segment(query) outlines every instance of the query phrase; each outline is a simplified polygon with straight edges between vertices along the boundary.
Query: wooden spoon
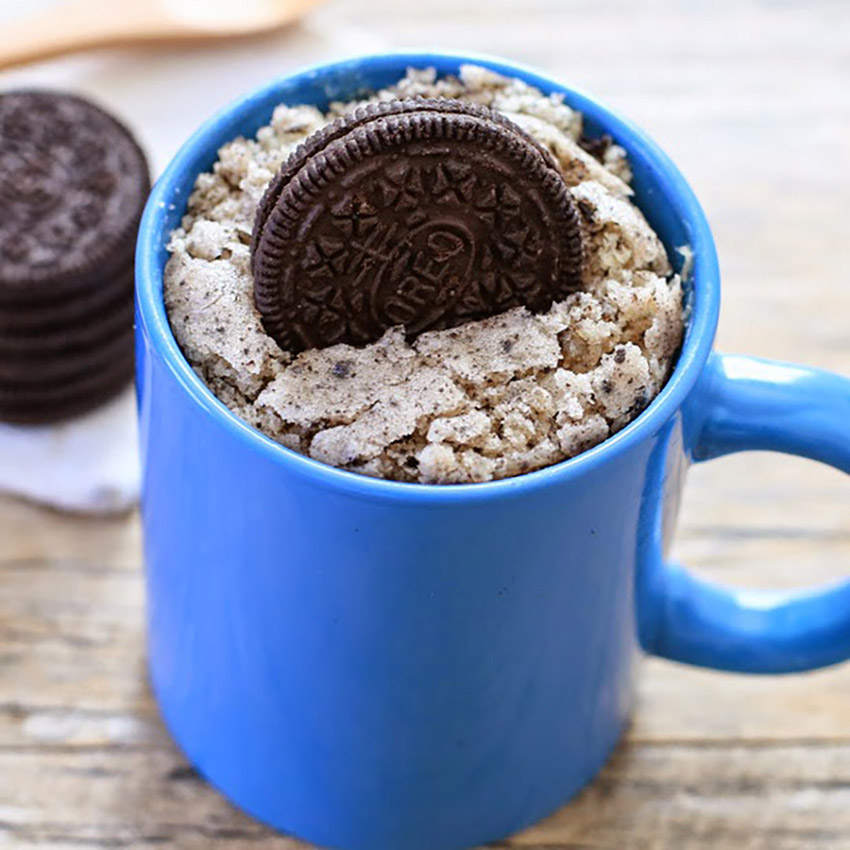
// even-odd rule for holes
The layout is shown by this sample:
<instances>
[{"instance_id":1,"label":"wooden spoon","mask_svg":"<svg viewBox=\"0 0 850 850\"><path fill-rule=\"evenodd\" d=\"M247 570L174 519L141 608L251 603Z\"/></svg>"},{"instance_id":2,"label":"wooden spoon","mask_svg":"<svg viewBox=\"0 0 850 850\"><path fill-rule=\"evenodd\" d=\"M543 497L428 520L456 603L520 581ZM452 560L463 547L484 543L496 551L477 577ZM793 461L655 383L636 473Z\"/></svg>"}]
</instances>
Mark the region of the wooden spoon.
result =
<instances>
[{"instance_id":1,"label":"wooden spoon","mask_svg":"<svg viewBox=\"0 0 850 850\"><path fill-rule=\"evenodd\" d=\"M94 47L204 40L252 34L277 29L293 22L321 0L71 0L3 25L0 47L0 69Z\"/></svg>"}]
</instances>

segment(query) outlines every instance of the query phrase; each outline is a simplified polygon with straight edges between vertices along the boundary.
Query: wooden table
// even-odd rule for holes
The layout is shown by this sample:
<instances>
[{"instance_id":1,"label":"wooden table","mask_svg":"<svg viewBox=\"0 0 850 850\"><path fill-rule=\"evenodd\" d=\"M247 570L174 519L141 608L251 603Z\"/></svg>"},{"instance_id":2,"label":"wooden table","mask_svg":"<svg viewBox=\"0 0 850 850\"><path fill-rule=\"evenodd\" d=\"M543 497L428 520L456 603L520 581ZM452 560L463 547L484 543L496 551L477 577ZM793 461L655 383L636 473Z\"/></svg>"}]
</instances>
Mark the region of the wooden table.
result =
<instances>
[{"instance_id":1,"label":"wooden table","mask_svg":"<svg viewBox=\"0 0 850 850\"><path fill-rule=\"evenodd\" d=\"M850 12L844 0L765 2L730 0L708 3L529 0L428 0L426 13L398 0L337 3L336 13L388 44L425 44L498 53L535 64L606 99L648 129L680 164L701 198L716 230L726 286L719 347L850 372ZM303 844L273 834L236 812L192 772L163 732L145 680L138 519L94 520L63 516L0 498L0 847L59 850L160 847L213 850L291 850ZM601 777L576 803L502 846L556 850L803 850L850 847L850 666L790 678L743 678L647 661L634 728ZM727 459L692 471L675 554L715 578L752 585L788 585L837 578L850 568L849 481L810 462L753 455ZM276 37L284 48L301 37L297 29Z\"/></svg>"}]
</instances>

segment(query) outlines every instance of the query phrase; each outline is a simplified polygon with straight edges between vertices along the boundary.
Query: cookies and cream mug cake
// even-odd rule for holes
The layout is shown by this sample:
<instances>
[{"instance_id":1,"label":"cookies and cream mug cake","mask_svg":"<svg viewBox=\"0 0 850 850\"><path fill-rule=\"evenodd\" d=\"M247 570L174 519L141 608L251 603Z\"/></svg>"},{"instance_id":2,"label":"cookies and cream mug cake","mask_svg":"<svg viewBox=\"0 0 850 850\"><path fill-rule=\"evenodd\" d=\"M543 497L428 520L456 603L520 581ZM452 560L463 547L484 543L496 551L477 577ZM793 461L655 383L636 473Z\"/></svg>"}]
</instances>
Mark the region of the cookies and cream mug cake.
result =
<instances>
[{"instance_id":1,"label":"cookies and cream mug cake","mask_svg":"<svg viewBox=\"0 0 850 850\"><path fill-rule=\"evenodd\" d=\"M632 199L626 151L606 139L585 139L580 115L557 96L474 65L464 65L457 76L438 79L432 69L411 69L393 86L349 102L331 104L327 114L310 105L280 105L254 138L237 138L222 148L212 171L198 176L182 225L172 233L164 282L166 308L177 341L197 374L234 413L286 447L342 469L394 480L427 483L480 482L517 475L564 460L592 447L628 424L661 391L675 360L684 331L682 287L662 244Z\"/></svg>"}]
</instances>

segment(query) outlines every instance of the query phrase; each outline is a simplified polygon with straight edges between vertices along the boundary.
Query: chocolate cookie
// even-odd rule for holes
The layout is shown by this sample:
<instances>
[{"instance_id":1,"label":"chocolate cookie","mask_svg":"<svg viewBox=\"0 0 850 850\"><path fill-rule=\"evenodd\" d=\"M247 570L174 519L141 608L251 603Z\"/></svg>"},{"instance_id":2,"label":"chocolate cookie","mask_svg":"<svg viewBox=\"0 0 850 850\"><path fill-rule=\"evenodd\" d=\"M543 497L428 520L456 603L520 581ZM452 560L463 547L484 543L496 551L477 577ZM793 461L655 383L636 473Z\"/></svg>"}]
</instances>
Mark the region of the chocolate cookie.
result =
<instances>
[{"instance_id":1,"label":"chocolate cookie","mask_svg":"<svg viewBox=\"0 0 850 850\"><path fill-rule=\"evenodd\" d=\"M14 91L0 95L0 257L0 303L39 302L44 296L57 297L76 291L126 265L132 255L137 226L151 185L145 156L127 129L100 108L76 96L42 91Z\"/></svg>"},{"instance_id":2,"label":"chocolate cookie","mask_svg":"<svg viewBox=\"0 0 850 850\"><path fill-rule=\"evenodd\" d=\"M88 316L68 325L63 325L42 330L31 330L24 333L0 333L0 359L7 360L18 359L25 367L30 361L73 357L80 353L84 354L107 343L117 335L133 330L134 306L132 300L125 298L107 310Z\"/></svg>"},{"instance_id":3,"label":"chocolate cookie","mask_svg":"<svg viewBox=\"0 0 850 850\"><path fill-rule=\"evenodd\" d=\"M92 410L109 399L131 382L133 376L134 360L132 354L125 354L119 359L115 360L100 370L93 370L73 379L52 382L36 387L24 387L10 386L0 383L0 420L11 423L25 425L46 424L67 419Z\"/></svg>"},{"instance_id":4,"label":"chocolate cookie","mask_svg":"<svg viewBox=\"0 0 850 850\"><path fill-rule=\"evenodd\" d=\"M364 344L376 340L389 327L402 324L411 337L425 331L445 328L493 315L519 305L541 312L581 286L581 231L571 195L551 156L521 129L490 109L443 99L416 99L366 107L318 132L296 151L272 182L256 216L252 255L256 302L266 330L285 350L296 351L339 343Z\"/></svg>"},{"instance_id":5,"label":"chocolate cookie","mask_svg":"<svg viewBox=\"0 0 850 850\"><path fill-rule=\"evenodd\" d=\"M0 305L0 339L7 334L14 337L31 334L39 334L91 324L100 318L133 303L134 287L134 270L132 262L129 267L73 295L62 298L52 298L30 303Z\"/></svg>"},{"instance_id":6,"label":"chocolate cookie","mask_svg":"<svg viewBox=\"0 0 850 850\"><path fill-rule=\"evenodd\" d=\"M45 423L67 418L97 406L131 381L133 366L133 266L136 230L151 183L144 155L126 127L98 107L78 97L51 92L19 91L0 95L0 363L0 420L18 423Z\"/></svg>"},{"instance_id":7,"label":"chocolate cookie","mask_svg":"<svg viewBox=\"0 0 850 850\"><path fill-rule=\"evenodd\" d=\"M37 389L56 381L72 380L90 373L107 369L116 361L127 358L134 350L134 337L132 323L107 336L96 345L80 351L76 351L62 357L51 356L45 357L9 358L0 353L0 390L5 389L9 390L26 388Z\"/></svg>"}]
</instances>

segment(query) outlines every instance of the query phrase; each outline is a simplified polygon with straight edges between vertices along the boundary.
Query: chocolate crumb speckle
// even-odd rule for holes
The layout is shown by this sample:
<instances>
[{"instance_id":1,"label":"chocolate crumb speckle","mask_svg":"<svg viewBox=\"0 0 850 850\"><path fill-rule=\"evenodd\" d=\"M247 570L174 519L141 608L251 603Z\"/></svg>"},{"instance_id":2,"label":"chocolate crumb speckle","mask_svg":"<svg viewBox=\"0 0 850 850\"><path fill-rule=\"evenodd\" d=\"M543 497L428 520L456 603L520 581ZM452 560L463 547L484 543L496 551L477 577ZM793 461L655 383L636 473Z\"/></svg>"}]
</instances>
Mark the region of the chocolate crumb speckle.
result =
<instances>
[{"instance_id":1,"label":"chocolate crumb speckle","mask_svg":"<svg viewBox=\"0 0 850 850\"><path fill-rule=\"evenodd\" d=\"M603 161L606 153L611 147L613 143L612 136L605 134L597 138L591 138L584 136L579 138L578 143L580 147L596 159L601 162Z\"/></svg>"},{"instance_id":2,"label":"chocolate crumb speckle","mask_svg":"<svg viewBox=\"0 0 850 850\"><path fill-rule=\"evenodd\" d=\"M353 361L349 360L342 360L335 363L332 368L333 375L338 378L349 378L352 374Z\"/></svg>"},{"instance_id":3,"label":"chocolate crumb speckle","mask_svg":"<svg viewBox=\"0 0 850 850\"><path fill-rule=\"evenodd\" d=\"M582 199L579 199L577 205L584 218L591 222L594 222L595 212L594 207L588 202Z\"/></svg>"}]
</instances>

